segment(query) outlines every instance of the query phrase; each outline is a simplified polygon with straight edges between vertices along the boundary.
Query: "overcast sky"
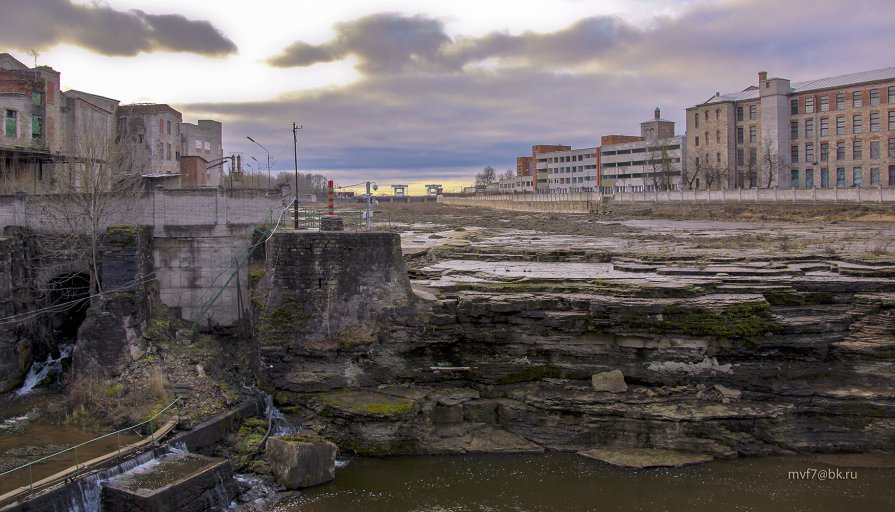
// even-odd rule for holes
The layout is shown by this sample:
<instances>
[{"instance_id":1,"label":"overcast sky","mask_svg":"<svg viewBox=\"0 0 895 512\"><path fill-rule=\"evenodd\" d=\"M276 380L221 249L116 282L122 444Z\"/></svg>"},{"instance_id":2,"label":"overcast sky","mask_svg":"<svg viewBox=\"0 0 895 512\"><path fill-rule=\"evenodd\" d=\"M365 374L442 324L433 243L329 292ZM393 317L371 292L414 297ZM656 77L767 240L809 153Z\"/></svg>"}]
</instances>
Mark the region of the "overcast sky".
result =
<instances>
[{"instance_id":1,"label":"overcast sky","mask_svg":"<svg viewBox=\"0 0 895 512\"><path fill-rule=\"evenodd\" d=\"M532 143L598 146L601 134L635 134L656 106L683 131L684 109L719 92L735 92L756 83L758 70L797 81L893 66L895 1L891 0L692 0L401 0L255 1L111 0L99 3L58 0L0 0L0 48L32 66L28 48L39 49L38 63L61 71L63 89L77 89L130 102L168 103L183 112L186 123L208 118L224 122L224 149L265 160L265 153L244 138L249 135L269 148L275 169L293 170L291 122L299 122L299 170L324 173L344 185L371 179L383 186L408 182L418 194L426 183L445 183L449 190L471 180L476 171L489 164L501 171L515 167L515 156L529 154Z\"/></svg>"}]
</instances>

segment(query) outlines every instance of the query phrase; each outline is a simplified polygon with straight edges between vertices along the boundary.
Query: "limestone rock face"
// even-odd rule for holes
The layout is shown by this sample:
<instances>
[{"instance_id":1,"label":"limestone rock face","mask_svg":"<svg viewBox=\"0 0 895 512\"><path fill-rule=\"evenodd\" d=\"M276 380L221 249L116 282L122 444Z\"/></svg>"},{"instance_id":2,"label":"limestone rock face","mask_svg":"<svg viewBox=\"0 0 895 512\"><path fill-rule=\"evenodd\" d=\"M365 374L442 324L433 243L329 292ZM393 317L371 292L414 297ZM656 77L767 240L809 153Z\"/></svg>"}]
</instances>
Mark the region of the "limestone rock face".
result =
<instances>
[{"instance_id":1,"label":"limestone rock face","mask_svg":"<svg viewBox=\"0 0 895 512\"><path fill-rule=\"evenodd\" d=\"M335 477L335 459L338 449L335 444L315 436L302 435L283 437L272 437L267 440L266 452L275 477L280 485L290 489L298 489L318 485L332 481Z\"/></svg>"},{"instance_id":2,"label":"limestone rock face","mask_svg":"<svg viewBox=\"0 0 895 512\"><path fill-rule=\"evenodd\" d=\"M592 376L592 385L595 390L614 393L621 393L627 391L628 388L624 380L624 377L621 371L617 370L611 370L613 371L599 373Z\"/></svg>"}]
</instances>

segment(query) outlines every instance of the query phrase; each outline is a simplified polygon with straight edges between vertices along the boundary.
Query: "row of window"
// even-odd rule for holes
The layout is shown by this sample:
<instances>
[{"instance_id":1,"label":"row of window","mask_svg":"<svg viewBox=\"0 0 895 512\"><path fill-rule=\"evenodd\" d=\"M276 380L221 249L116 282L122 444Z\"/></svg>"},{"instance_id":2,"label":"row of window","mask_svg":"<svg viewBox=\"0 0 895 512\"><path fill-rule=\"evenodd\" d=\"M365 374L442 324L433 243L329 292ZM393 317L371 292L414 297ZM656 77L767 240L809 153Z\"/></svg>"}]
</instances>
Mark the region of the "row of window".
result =
<instances>
[{"instance_id":1,"label":"row of window","mask_svg":"<svg viewBox=\"0 0 895 512\"><path fill-rule=\"evenodd\" d=\"M822 95L817 98L819 104L815 105L815 97L808 97L804 98L804 107L800 113L798 99L791 99L791 115L806 114L811 114L817 111L825 112L830 110L830 95ZM852 108L860 108L864 106L864 91L853 91L850 96L850 100ZM881 104L881 91L879 88L869 89L869 106L877 106ZM842 110L846 108L847 97L846 93L838 93L833 96L835 103L835 110ZM889 86L886 91L887 93L887 102L891 104L895 103L895 86Z\"/></svg>"},{"instance_id":2,"label":"row of window","mask_svg":"<svg viewBox=\"0 0 895 512\"><path fill-rule=\"evenodd\" d=\"M749 106L749 120L754 121L757 117L757 104L753 104ZM736 117L738 123L744 121L744 106L738 106L736 110ZM695 128L699 128L700 114L697 112L694 119L695 124ZM721 110L720 108L715 110L715 119L720 121ZM703 112L704 121L705 119L706 123L709 119L709 111L707 110Z\"/></svg>"},{"instance_id":3,"label":"row of window","mask_svg":"<svg viewBox=\"0 0 895 512\"><path fill-rule=\"evenodd\" d=\"M589 181L596 181L596 175L592 175L590 176L575 177L559 178L554 178L552 183L557 184L582 183Z\"/></svg>"},{"instance_id":4,"label":"row of window","mask_svg":"<svg viewBox=\"0 0 895 512\"><path fill-rule=\"evenodd\" d=\"M865 173L862 167L855 167L851 168L851 185L847 185L847 168L840 167L835 170L835 188L846 188L847 186L858 187L864 186L865 182ZM793 168L790 172L790 176L791 188L796 189L802 188L809 189L816 188L814 168L807 168L803 170ZM876 167L869 168L869 186L876 187L881 186L881 175L880 168ZM831 188L830 179L830 169L826 168L820 168L819 173L820 181L819 188ZM888 167L888 182L890 186L895 184L895 165Z\"/></svg>"},{"instance_id":5,"label":"row of window","mask_svg":"<svg viewBox=\"0 0 895 512\"><path fill-rule=\"evenodd\" d=\"M582 171L596 169L596 165L585 165L583 166L557 167L548 169L548 172L552 174L561 173L584 172Z\"/></svg>"},{"instance_id":6,"label":"row of window","mask_svg":"<svg viewBox=\"0 0 895 512\"><path fill-rule=\"evenodd\" d=\"M550 157L546 159L542 160L537 160L540 162L545 161L549 163L556 163L569 162L582 161L588 158L595 158L595 153L587 153L585 154L571 155L559 157Z\"/></svg>"},{"instance_id":7,"label":"row of window","mask_svg":"<svg viewBox=\"0 0 895 512\"><path fill-rule=\"evenodd\" d=\"M644 153L645 152L652 151L656 152L677 150L680 149L680 144L673 144L655 148L635 148L631 149L615 150L602 151L601 156L610 156L624 154Z\"/></svg>"},{"instance_id":8,"label":"row of window","mask_svg":"<svg viewBox=\"0 0 895 512\"><path fill-rule=\"evenodd\" d=\"M172 145L169 143L164 144L164 146L159 142L158 149L158 159L163 159L168 161L172 160ZM180 153L178 150L175 155L175 159L179 161L180 159Z\"/></svg>"},{"instance_id":9,"label":"row of window","mask_svg":"<svg viewBox=\"0 0 895 512\"><path fill-rule=\"evenodd\" d=\"M831 110L831 98L836 110L845 110L848 98L853 108L860 108L864 106L864 91L853 91L849 99L846 93L837 93L833 95L825 95L805 97L801 111L798 98L791 99L790 106L791 115L810 114L817 112L826 112ZM870 106L877 106L881 104L881 88L869 89L868 96ZM887 103L895 105L895 86L889 86L886 90ZM744 106L737 106L736 111L736 122L742 122L746 119ZM757 104L748 105L749 120L754 121L757 117ZM700 115L698 111L694 116L694 127L699 129ZM701 113L705 122L709 121L710 112L706 110ZM715 109L715 119L720 120L721 109Z\"/></svg>"},{"instance_id":10,"label":"row of window","mask_svg":"<svg viewBox=\"0 0 895 512\"><path fill-rule=\"evenodd\" d=\"M18 111L9 109L5 109L3 134L7 137L12 138L18 138L19 134L18 121ZM39 138L43 136L43 117L36 115L32 115L31 130L31 134L32 138ZM36 97L40 95L35 92Z\"/></svg>"},{"instance_id":11,"label":"row of window","mask_svg":"<svg viewBox=\"0 0 895 512\"><path fill-rule=\"evenodd\" d=\"M790 122L790 137L793 141L799 139L800 131L800 125L805 138L814 138L816 133L814 119L806 119L801 123L795 120ZM871 112L869 116L869 133L876 133L880 132L881 122L881 116L880 112ZM863 115L853 115L851 120L852 134L860 134L864 132ZM846 135L846 117L840 116L835 118L835 135ZM827 137L830 133L830 122L829 118L821 118L819 121L819 137ZM887 112L887 127L888 131L895 131L895 110Z\"/></svg>"},{"instance_id":12,"label":"row of window","mask_svg":"<svg viewBox=\"0 0 895 512\"><path fill-rule=\"evenodd\" d=\"M856 140L851 143L852 155L852 160L860 160L864 158L864 141ZM881 159L881 143L879 140L869 141L869 159ZM815 145L807 142L804 146L804 160L807 164L816 162L815 155ZM846 141L839 141L835 143L835 159L838 161L846 159ZM825 162L829 161L831 148L829 143L825 142L820 144L820 161ZM895 138L889 138L887 142L887 156L890 158L895 158ZM794 163L799 162L799 145L792 145L791 150L790 161Z\"/></svg>"},{"instance_id":13,"label":"row of window","mask_svg":"<svg viewBox=\"0 0 895 512\"><path fill-rule=\"evenodd\" d=\"M744 127L736 127L736 138L738 144L743 144L745 140L745 132ZM757 127L753 125L749 127L749 143L757 143ZM716 130L715 137L716 143L721 143L721 134L720 130ZM700 146L700 136L695 136L695 146ZM704 132L705 136L704 140L708 143L710 141L709 136L709 132Z\"/></svg>"},{"instance_id":14,"label":"row of window","mask_svg":"<svg viewBox=\"0 0 895 512\"><path fill-rule=\"evenodd\" d=\"M661 165L664 163L663 160L643 160L639 161L633 161L602 163L601 167L605 169L606 168L627 167L632 166L657 165ZM680 163L680 158L673 158L668 160L672 163Z\"/></svg>"}]
</instances>

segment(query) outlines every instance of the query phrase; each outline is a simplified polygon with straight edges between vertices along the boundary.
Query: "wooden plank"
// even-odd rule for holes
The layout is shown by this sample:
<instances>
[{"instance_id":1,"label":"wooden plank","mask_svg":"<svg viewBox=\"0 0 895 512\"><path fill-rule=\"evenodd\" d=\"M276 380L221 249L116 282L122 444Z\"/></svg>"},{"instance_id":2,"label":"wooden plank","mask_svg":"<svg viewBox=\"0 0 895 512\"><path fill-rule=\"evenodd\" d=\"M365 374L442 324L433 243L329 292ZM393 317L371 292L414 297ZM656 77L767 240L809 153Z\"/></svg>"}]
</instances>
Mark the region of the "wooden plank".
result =
<instances>
[{"instance_id":1,"label":"wooden plank","mask_svg":"<svg viewBox=\"0 0 895 512\"><path fill-rule=\"evenodd\" d=\"M178 422L178 418L172 418L150 436L116 451L108 453L87 461L83 464L73 466L35 482L30 486L23 486L8 492L0 496L0 506L7 502L11 503L55 485L73 476L109 461L119 456L127 455L163 438L175 428Z\"/></svg>"}]
</instances>

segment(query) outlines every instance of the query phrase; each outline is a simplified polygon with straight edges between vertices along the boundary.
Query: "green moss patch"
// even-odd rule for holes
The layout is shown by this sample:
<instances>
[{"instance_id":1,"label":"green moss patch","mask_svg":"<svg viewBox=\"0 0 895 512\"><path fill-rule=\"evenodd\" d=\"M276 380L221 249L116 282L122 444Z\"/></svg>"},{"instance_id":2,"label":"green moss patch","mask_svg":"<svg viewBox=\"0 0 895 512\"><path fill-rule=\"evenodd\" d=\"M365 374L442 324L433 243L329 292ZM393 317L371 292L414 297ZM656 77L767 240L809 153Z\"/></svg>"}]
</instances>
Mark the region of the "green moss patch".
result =
<instances>
[{"instance_id":1,"label":"green moss patch","mask_svg":"<svg viewBox=\"0 0 895 512\"><path fill-rule=\"evenodd\" d=\"M294 337L296 333L306 327L312 316L310 312L306 311L303 304L294 297L286 297L278 308L267 311L261 306L259 337L262 344L288 344Z\"/></svg>"},{"instance_id":2,"label":"green moss patch","mask_svg":"<svg viewBox=\"0 0 895 512\"><path fill-rule=\"evenodd\" d=\"M773 306L801 306L808 305L831 304L834 302L833 294L829 292L812 292L800 293L785 291L768 291L763 294L768 303Z\"/></svg>"},{"instance_id":3,"label":"green moss patch","mask_svg":"<svg viewBox=\"0 0 895 512\"><path fill-rule=\"evenodd\" d=\"M319 435L315 433L303 433L287 436L278 437L278 439L292 443L299 444L321 443L327 441L326 439Z\"/></svg>"},{"instance_id":4,"label":"green moss patch","mask_svg":"<svg viewBox=\"0 0 895 512\"><path fill-rule=\"evenodd\" d=\"M365 391L342 390L318 394L317 398L325 404L340 410L354 413L376 415L387 415L402 414L411 412L415 403L412 399L387 395L380 393Z\"/></svg>"},{"instance_id":5,"label":"green moss patch","mask_svg":"<svg viewBox=\"0 0 895 512\"><path fill-rule=\"evenodd\" d=\"M677 305L667 307L662 310L661 315L623 314L620 321L628 326L659 334L678 334L749 340L754 339L766 333L776 334L782 332L782 326L773 319L767 302L740 303L719 310Z\"/></svg>"},{"instance_id":6,"label":"green moss patch","mask_svg":"<svg viewBox=\"0 0 895 512\"><path fill-rule=\"evenodd\" d=\"M523 371L502 376L498 380L498 384L508 384L524 382L529 382L541 380L545 378L558 378L562 375L560 369L549 365L536 365L525 368Z\"/></svg>"}]
</instances>

